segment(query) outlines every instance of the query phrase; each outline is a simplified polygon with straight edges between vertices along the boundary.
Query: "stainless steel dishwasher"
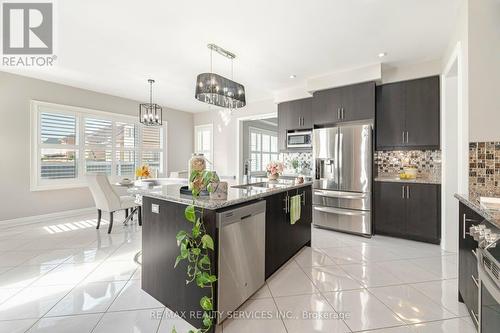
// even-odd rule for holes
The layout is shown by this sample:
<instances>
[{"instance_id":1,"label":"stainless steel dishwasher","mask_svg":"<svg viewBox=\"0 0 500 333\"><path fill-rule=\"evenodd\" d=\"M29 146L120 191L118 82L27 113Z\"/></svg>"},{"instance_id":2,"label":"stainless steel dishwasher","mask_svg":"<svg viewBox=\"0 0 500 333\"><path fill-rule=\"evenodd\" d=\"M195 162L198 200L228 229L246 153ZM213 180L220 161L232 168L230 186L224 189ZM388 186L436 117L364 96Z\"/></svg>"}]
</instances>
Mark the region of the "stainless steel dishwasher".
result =
<instances>
[{"instance_id":1,"label":"stainless steel dishwasher","mask_svg":"<svg viewBox=\"0 0 500 333\"><path fill-rule=\"evenodd\" d=\"M218 309L219 313L218 324L228 316L228 312L234 311L242 304L265 283L265 222L266 201L262 201L230 210L217 213L218 241Z\"/></svg>"}]
</instances>

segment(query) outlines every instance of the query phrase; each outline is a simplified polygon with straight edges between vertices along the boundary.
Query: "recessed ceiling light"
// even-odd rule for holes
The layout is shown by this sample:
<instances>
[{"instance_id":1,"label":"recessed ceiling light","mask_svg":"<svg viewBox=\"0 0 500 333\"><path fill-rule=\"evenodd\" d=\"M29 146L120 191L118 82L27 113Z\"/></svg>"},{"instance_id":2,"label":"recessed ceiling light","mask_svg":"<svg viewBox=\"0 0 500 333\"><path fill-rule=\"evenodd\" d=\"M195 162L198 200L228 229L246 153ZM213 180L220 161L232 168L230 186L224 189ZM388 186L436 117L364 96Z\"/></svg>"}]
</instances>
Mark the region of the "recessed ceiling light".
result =
<instances>
[{"instance_id":1,"label":"recessed ceiling light","mask_svg":"<svg viewBox=\"0 0 500 333\"><path fill-rule=\"evenodd\" d=\"M378 58L379 57L381 58L387 56L387 52L382 52L378 54Z\"/></svg>"},{"instance_id":2,"label":"recessed ceiling light","mask_svg":"<svg viewBox=\"0 0 500 333\"><path fill-rule=\"evenodd\" d=\"M296 75L293 74L288 77L291 79L297 78L296 77Z\"/></svg>"}]
</instances>

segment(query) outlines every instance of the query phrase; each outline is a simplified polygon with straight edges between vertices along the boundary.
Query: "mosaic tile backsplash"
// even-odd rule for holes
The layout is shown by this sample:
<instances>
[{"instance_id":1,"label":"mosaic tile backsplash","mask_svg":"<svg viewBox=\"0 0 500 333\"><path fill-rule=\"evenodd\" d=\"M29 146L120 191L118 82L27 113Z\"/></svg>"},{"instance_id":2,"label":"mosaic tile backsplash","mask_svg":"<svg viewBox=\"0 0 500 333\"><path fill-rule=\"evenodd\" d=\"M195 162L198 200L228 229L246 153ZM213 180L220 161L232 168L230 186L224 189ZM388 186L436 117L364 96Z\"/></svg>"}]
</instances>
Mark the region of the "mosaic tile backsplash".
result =
<instances>
[{"instance_id":1,"label":"mosaic tile backsplash","mask_svg":"<svg viewBox=\"0 0 500 333\"><path fill-rule=\"evenodd\" d=\"M279 159L284 163L285 167L284 174L302 174L308 176L312 174L313 157L311 152L293 152L295 153L289 152L291 153L281 153ZM298 165L295 169L292 164L295 159Z\"/></svg>"},{"instance_id":2,"label":"mosaic tile backsplash","mask_svg":"<svg viewBox=\"0 0 500 333\"><path fill-rule=\"evenodd\" d=\"M412 165L417 167L419 177L429 177L439 179L441 175L441 150L423 150L425 151L416 150L414 151L379 151L375 152L374 160L377 167L378 176L385 175L394 175L398 174L402 171L404 166Z\"/></svg>"},{"instance_id":3,"label":"mosaic tile backsplash","mask_svg":"<svg viewBox=\"0 0 500 333\"><path fill-rule=\"evenodd\" d=\"M500 197L500 142L471 142L469 145L469 192L476 194L474 195Z\"/></svg>"}]
</instances>

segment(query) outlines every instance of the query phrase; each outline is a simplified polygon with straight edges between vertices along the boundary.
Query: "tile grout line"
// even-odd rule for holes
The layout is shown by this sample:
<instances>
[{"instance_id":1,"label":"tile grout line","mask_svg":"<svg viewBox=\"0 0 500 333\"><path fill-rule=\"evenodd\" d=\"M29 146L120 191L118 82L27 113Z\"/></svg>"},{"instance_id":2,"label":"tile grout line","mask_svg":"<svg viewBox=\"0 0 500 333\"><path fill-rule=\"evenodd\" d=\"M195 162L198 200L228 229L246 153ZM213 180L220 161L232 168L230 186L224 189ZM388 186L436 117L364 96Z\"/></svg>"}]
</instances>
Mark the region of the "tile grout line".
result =
<instances>
[{"instance_id":1,"label":"tile grout line","mask_svg":"<svg viewBox=\"0 0 500 333\"><path fill-rule=\"evenodd\" d=\"M102 314L101 316L92 329L89 333L93 333L97 327L98 325L102 320L105 314L108 313L109 309L116 300L119 297L126 286L132 279L132 278L137 270L140 268L138 267L131 275L120 291ZM119 246L113 253L117 251L123 244ZM161 321L160 319L160 323L161 325ZM164 311L162 314L163 315ZM159 330L159 325L158 328Z\"/></svg>"},{"instance_id":2,"label":"tile grout line","mask_svg":"<svg viewBox=\"0 0 500 333\"><path fill-rule=\"evenodd\" d=\"M280 310L275 299L271 289L266 280L265 283L268 288L269 291L271 295L271 297L275 306L279 313ZM285 330L285 332L289 333L288 332L288 329L281 315L280 318L280 319Z\"/></svg>"},{"instance_id":3,"label":"tile grout line","mask_svg":"<svg viewBox=\"0 0 500 333\"><path fill-rule=\"evenodd\" d=\"M87 277L103 264L104 262L111 254L109 254L106 258L84 277L80 280L63 296L49 309L30 326L25 332L26 333L44 318L52 318L50 317L45 317L52 309L68 295ZM68 260L71 258L68 258L62 263L55 267L51 270L45 274L40 277L40 278L45 275L62 265ZM111 253L113 253L120 248L123 244L116 249L116 250ZM32 282L35 283L38 279Z\"/></svg>"},{"instance_id":4,"label":"tile grout line","mask_svg":"<svg viewBox=\"0 0 500 333\"><path fill-rule=\"evenodd\" d=\"M315 287L323 298L331 307L337 314L339 313L335 308L328 300L326 296L324 295L322 290L316 287L316 286L312 280L307 274L301 266L297 264L302 271ZM353 331L349 325L348 325L344 319L341 319L345 326L352 332L354 332ZM325 255L329 258L332 259L325 254L323 255Z\"/></svg>"}]
</instances>

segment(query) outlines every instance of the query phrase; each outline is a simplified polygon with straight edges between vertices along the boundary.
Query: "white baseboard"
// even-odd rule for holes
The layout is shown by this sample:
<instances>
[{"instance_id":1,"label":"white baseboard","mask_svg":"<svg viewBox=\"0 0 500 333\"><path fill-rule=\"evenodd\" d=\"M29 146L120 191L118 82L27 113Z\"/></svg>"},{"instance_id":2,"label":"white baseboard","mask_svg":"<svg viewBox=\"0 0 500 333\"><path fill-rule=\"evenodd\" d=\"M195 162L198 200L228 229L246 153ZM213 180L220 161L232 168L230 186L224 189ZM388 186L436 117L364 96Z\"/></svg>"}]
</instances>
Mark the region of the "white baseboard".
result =
<instances>
[{"instance_id":1,"label":"white baseboard","mask_svg":"<svg viewBox=\"0 0 500 333\"><path fill-rule=\"evenodd\" d=\"M30 216L12 219L6 220L0 220L0 228L5 227L10 227L16 225L21 225L35 223L53 219L57 219L69 217L84 215L91 213L96 213L97 211L95 207L91 207L87 208L79 209L63 211L40 215Z\"/></svg>"}]
</instances>

